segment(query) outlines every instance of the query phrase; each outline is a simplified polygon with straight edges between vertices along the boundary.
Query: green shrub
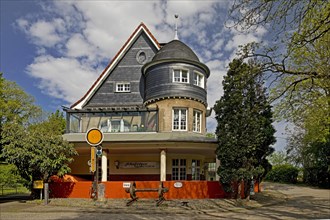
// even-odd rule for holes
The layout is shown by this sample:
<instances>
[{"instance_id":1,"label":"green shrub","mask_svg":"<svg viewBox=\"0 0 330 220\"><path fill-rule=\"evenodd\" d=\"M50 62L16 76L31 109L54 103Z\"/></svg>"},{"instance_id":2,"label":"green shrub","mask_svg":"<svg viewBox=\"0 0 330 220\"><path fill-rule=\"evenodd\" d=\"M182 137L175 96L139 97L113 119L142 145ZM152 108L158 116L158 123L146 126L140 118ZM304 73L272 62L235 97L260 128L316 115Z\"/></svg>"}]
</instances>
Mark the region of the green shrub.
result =
<instances>
[{"instance_id":1,"label":"green shrub","mask_svg":"<svg viewBox=\"0 0 330 220\"><path fill-rule=\"evenodd\" d=\"M299 169L289 164L283 164L281 165L277 165L272 167L272 168L267 174L265 178L265 180L276 182L291 183L296 183L299 170Z\"/></svg>"},{"instance_id":2,"label":"green shrub","mask_svg":"<svg viewBox=\"0 0 330 220\"><path fill-rule=\"evenodd\" d=\"M303 174L304 182L307 184L324 188L330 188L330 175L328 171L327 167L310 167L304 169L304 176Z\"/></svg>"}]
</instances>

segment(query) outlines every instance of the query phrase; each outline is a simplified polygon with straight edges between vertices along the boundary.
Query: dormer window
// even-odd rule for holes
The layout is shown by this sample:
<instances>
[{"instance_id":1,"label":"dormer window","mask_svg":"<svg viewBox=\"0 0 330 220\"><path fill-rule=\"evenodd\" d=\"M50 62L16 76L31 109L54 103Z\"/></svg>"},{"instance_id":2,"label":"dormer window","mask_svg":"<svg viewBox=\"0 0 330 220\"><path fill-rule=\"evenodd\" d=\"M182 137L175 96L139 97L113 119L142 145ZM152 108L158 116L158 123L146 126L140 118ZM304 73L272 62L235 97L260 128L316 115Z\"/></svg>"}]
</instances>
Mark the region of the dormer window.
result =
<instances>
[{"instance_id":1,"label":"dormer window","mask_svg":"<svg viewBox=\"0 0 330 220\"><path fill-rule=\"evenodd\" d=\"M204 75L198 72L194 72L194 85L204 88Z\"/></svg>"},{"instance_id":2,"label":"dormer window","mask_svg":"<svg viewBox=\"0 0 330 220\"><path fill-rule=\"evenodd\" d=\"M130 92L130 83L116 83L116 92Z\"/></svg>"},{"instance_id":3,"label":"dormer window","mask_svg":"<svg viewBox=\"0 0 330 220\"><path fill-rule=\"evenodd\" d=\"M173 72L173 82L189 83L189 74L188 70L180 69L174 69Z\"/></svg>"}]
</instances>

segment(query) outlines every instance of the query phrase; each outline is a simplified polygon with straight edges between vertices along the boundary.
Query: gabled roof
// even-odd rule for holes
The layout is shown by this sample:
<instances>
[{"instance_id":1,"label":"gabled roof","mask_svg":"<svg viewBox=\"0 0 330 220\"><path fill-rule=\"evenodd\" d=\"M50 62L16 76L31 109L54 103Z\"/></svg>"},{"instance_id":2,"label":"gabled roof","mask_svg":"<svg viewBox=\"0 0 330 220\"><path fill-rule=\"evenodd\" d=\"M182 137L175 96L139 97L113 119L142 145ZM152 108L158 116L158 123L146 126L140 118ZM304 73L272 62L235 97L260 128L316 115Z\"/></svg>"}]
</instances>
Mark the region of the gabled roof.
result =
<instances>
[{"instance_id":1,"label":"gabled roof","mask_svg":"<svg viewBox=\"0 0 330 220\"><path fill-rule=\"evenodd\" d=\"M135 30L123 46L111 61L91 87L84 96L70 107L72 109L82 109L84 105L88 102L93 95L96 90L101 86L103 82L112 71L113 69L125 54L135 41L140 35L143 32L148 36L149 40L153 43L155 47L159 50L161 46L160 45L156 39L149 30L144 23L141 23Z\"/></svg>"}]
</instances>

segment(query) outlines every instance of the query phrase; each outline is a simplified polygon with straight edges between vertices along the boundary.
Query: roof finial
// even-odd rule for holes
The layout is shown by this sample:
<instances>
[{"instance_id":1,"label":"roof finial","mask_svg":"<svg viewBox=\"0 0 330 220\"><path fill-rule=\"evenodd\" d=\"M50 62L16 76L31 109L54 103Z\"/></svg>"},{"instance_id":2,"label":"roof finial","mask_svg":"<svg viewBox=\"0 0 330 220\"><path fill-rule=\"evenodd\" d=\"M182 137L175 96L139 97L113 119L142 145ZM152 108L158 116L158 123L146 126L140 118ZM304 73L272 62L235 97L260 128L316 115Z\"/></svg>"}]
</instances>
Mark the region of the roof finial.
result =
<instances>
[{"instance_id":1,"label":"roof finial","mask_svg":"<svg viewBox=\"0 0 330 220\"><path fill-rule=\"evenodd\" d=\"M178 19L179 15L177 14L175 14L175 20L176 18L175 27L175 33L174 40L179 40L178 35L178 27L177 29L178 24L176 23L178 23Z\"/></svg>"}]
</instances>

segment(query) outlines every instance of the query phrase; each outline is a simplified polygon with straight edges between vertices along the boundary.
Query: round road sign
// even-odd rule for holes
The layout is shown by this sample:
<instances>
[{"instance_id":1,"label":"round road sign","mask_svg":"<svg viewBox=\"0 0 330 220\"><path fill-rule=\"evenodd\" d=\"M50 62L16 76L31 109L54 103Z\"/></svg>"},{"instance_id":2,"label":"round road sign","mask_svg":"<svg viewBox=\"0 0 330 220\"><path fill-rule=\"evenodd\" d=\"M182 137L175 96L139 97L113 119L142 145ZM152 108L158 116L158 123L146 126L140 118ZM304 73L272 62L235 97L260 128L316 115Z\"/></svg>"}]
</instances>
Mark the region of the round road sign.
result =
<instances>
[{"instance_id":1,"label":"round road sign","mask_svg":"<svg viewBox=\"0 0 330 220\"><path fill-rule=\"evenodd\" d=\"M86 134L86 141L92 146L96 146L102 143L103 139L103 134L99 129L95 128L91 128Z\"/></svg>"}]
</instances>

